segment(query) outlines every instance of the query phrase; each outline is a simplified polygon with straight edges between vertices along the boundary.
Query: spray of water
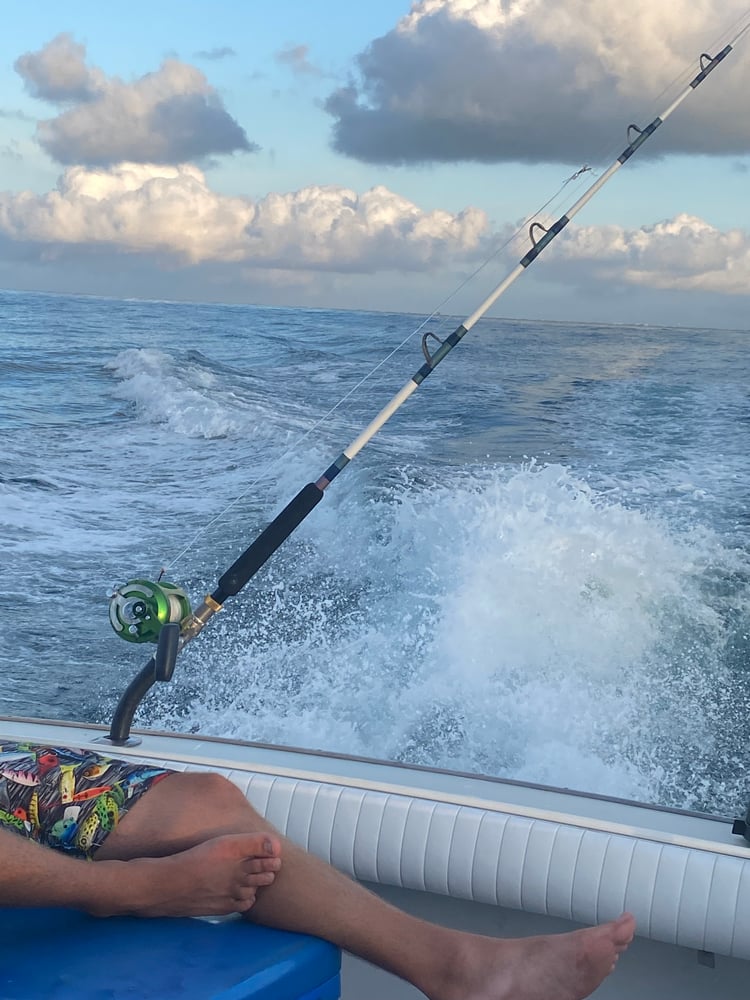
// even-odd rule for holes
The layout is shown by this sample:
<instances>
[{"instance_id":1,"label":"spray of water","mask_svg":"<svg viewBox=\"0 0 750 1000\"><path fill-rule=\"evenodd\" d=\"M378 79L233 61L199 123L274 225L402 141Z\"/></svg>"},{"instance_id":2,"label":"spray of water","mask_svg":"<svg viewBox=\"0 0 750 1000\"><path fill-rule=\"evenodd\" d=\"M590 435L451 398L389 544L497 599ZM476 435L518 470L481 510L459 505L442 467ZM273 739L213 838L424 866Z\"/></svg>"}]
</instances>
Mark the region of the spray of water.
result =
<instances>
[{"instance_id":1,"label":"spray of water","mask_svg":"<svg viewBox=\"0 0 750 1000\"><path fill-rule=\"evenodd\" d=\"M680 806L731 811L744 796L746 774L739 750L725 734L730 716L734 743L745 730L748 706L731 648L743 639L750 613L715 582L744 578L747 569L738 553L724 550L706 530L675 535L664 522L601 497L562 466L531 464L520 470L494 467L462 474L451 484L393 483L386 495L362 504L355 487L339 506L330 505L268 574L262 592L238 607L189 659L190 686L179 696L165 692L153 721L210 732L475 771Z\"/></svg>"}]
</instances>

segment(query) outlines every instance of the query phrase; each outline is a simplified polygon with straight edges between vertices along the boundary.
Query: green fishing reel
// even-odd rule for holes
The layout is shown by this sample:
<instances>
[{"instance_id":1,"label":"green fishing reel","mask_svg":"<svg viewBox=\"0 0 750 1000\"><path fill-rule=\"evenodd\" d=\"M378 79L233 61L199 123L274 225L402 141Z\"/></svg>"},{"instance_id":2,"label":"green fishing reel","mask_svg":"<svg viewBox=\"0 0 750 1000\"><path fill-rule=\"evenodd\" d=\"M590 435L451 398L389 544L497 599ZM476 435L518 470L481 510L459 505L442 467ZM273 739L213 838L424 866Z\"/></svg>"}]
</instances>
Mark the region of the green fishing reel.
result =
<instances>
[{"instance_id":1,"label":"green fishing reel","mask_svg":"<svg viewBox=\"0 0 750 1000\"><path fill-rule=\"evenodd\" d=\"M134 579L110 592L109 618L112 626L117 634L127 641L137 643L152 642L157 644L163 626L169 623L180 623L192 613L189 600L183 589L173 584L163 581L156 583L142 579Z\"/></svg>"}]
</instances>

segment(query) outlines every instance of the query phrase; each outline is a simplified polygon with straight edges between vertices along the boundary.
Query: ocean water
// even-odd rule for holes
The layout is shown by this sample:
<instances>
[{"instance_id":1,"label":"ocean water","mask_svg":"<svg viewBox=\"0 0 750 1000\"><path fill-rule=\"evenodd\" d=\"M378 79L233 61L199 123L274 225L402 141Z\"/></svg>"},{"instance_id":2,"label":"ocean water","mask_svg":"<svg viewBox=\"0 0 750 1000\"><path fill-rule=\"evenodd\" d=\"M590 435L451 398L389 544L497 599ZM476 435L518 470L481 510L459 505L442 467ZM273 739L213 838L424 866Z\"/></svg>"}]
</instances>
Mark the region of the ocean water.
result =
<instances>
[{"instance_id":1,"label":"ocean water","mask_svg":"<svg viewBox=\"0 0 750 1000\"><path fill-rule=\"evenodd\" d=\"M745 807L748 796L750 597L750 422L748 332L485 320L480 323L330 487L323 500L266 566L182 653L172 683L151 689L136 724L312 747L499 775L730 815ZM156 578L162 568L198 602L238 554L305 483L316 479L423 362L415 315L187 304L0 292L0 656L2 713L108 722L119 695L152 650L117 639L108 622L107 590L134 577ZM459 320L441 317L428 328L444 336Z\"/></svg>"}]
</instances>

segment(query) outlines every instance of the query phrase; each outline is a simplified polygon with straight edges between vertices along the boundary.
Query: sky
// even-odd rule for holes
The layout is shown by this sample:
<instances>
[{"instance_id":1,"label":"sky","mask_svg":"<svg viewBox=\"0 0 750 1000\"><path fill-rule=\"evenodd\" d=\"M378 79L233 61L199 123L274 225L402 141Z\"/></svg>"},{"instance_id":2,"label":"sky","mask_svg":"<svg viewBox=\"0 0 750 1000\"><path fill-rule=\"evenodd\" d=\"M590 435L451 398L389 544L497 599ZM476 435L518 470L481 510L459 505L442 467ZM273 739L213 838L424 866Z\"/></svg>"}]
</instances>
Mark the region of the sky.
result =
<instances>
[{"instance_id":1,"label":"sky","mask_svg":"<svg viewBox=\"0 0 750 1000\"><path fill-rule=\"evenodd\" d=\"M13 5L13 29L0 37L0 288L128 297L468 315L528 251L531 220L547 227L567 211L629 143L629 124L644 128L685 89L700 68L701 53L712 57L750 23L748 0L427 0L319 0L130 1L127 6L90 0ZM750 31L497 302L490 314L529 319L749 328L750 318Z\"/></svg>"}]
</instances>

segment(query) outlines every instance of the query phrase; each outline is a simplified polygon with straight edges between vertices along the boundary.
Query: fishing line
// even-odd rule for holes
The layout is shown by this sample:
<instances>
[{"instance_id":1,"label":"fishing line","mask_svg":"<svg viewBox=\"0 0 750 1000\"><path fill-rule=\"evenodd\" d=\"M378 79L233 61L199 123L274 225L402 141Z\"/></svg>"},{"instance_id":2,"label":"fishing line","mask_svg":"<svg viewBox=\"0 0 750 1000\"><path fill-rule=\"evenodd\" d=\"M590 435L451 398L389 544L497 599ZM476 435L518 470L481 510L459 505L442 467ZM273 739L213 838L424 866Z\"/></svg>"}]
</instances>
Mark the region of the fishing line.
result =
<instances>
[{"instance_id":1,"label":"fishing line","mask_svg":"<svg viewBox=\"0 0 750 1000\"><path fill-rule=\"evenodd\" d=\"M126 690L116 708L107 742L122 746L130 741L130 727L140 701L155 682L171 680L178 652L196 637L230 597L239 593L323 498L326 489L417 389L507 289L535 260L597 193L726 57L750 27L749 23L713 57L703 52L698 59L699 70L681 93L643 129L633 123L627 127L627 147L557 220L548 227L539 222L531 222L528 234L531 246L518 263L466 319L444 341L433 335L439 346L431 352L425 333L422 343L425 362L324 472L315 481L308 482L220 577L213 592L205 596L201 604L193 611L182 588L163 581L132 580L110 594L110 621L116 632L130 642L157 642L157 650ZM588 172L582 169L569 180L579 179Z\"/></svg>"},{"instance_id":2,"label":"fishing line","mask_svg":"<svg viewBox=\"0 0 750 1000\"><path fill-rule=\"evenodd\" d=\"M415 329L390 351L330 408L311 424L303 434L272 461L267 464L239 495L233 499L211 519L198 529L185 546L163 564L159 577L175 566L209 530L244 499L251 491L303 445L311 435L327 422L340 407L360 390L371 378L430 324L456 296L475 280L487 267L527 232L530 226L550 207L554 208L570 184L580 181L574 190L581 190L589 172L598 180L600 173L585 163L564 181L553 195L518 225L512 233L450 292ZM652 107L669 93L687 81L692 70L690 61L648 104ZM730 37L742 20L750 18L750 6L717 36L709 47L714 48ZM619 145L609 142L602 146L593 161L611 159ZM735 43L750 27L750 19L735 36ZM440 316L438 332L448 323L448 317ZM648 113L640 119L647 119Z\"/></svg>"},{"instance_id":3,"label":"fishing line","mask_svg":"<svg viewBox=\"0 0 750 1000\"><path fill-rule=\"evenodd\" d=\"M530 224L541 218L548 207L554 209L570 184L580 181L574 190L581 190L590 172L597 180L601 173L585 163L564 181L553 195L520 223L512 233L450 292L415 329L390 351L327 411L314 421L304 433L252 479L244 490L198 530L181 550L163 564L159 577L175 566L209 530L244 499L253 489L302 446L311 435L328 421L339 408L354 395L389 361L402 350L434 320L454 298L477 278L486 267L528 232ZM665 96L687 81L694 66L694 61L686 61L685 66L648 104L653 107ZM750 18L750 6L728 26L719 33L709 47L714 49L727 39L744 19ZM602 144L592 162L611 160L620 144L609 142ZM735 43L750 27L750 19L735 37ZM441 331L449 320L442 315L436 330ZM641 121L649 117L649 112L640 112Z\"/></svg>"},{"instance_id":4,"label":"fishing line","mask_svg":"<svg viewBox=\"0 0 750 1000\"><path fill-rule=\"evenodd\" d=\"M539 217L552 202L559 197L569 184L593 169L587 165L583 165L563 182L552 196L532 214L526 217L509 236L440 302L436 305L428 316L398 344L392 349L327 411L318 418L302 435L265 466L240 494L234 498L218 513L198 529L186 544L170 559L163 563L158 576L159 580L183 558L203 536L231 510L288 458L296 452L313 433L330 419L332 415L390 360L424 330L436 317L440 317L436 330L441 331L448 322L448 317L440 315L445 307L462 291L493 261L512 245L526 230L529 224Z\"/></svg>"}]
</instances>

